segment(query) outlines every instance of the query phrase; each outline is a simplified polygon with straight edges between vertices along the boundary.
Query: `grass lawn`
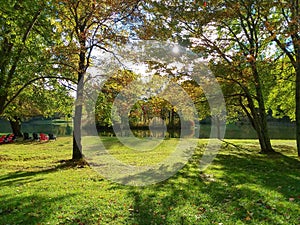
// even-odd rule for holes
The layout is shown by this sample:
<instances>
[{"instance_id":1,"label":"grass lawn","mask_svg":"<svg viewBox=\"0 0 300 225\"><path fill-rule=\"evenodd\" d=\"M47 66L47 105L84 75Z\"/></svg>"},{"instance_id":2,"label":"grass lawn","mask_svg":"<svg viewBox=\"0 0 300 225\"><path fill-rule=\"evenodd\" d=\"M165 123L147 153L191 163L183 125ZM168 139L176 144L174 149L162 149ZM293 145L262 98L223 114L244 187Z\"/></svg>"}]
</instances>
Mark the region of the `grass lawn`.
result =
<instances>
[{"instance_id":1,"label":"grass lawn","mask_svg":"<svg viewBox=\"0 0 300 225\"><path fill-rule=\"evenodd\" d=\"M72 141L71 137L63 137L54 142L42 143L31 142L0 145L0 224L121 224L187 224L215 224L219 225L236 224L300 224L300 161L296 156L295 141L276 140L272 143L274 147L280 154L269 156L258 154L259 150L258 142L254 140L228 140L241 148L224 144L218 155L208 169L201 173L198 168L198 164L205 145L205 140L200 140L194 155L187 165L171 178L158 184L141 187L126 186L110 182L105 179L91 168L83 164L75 164L70 162ZM121 147L114 138L103 138L112 153L114 152L131 163L130 154L122 155ZM168 143L174 144L174 140L170 139L161 147L157 151L157 155L163 155L168 149Z\"/></svg>"}]
</instances>

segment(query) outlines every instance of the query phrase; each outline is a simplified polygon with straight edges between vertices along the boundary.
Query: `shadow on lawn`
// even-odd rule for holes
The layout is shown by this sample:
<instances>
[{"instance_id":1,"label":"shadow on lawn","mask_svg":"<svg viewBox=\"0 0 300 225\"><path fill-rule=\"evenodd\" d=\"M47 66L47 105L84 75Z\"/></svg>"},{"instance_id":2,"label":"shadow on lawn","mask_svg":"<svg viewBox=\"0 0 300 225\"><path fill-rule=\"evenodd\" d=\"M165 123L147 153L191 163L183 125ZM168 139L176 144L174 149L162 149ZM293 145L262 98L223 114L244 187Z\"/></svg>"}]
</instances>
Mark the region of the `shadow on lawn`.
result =
<instances>
[{"instance_id":1,"label":"shadow on lawn","mask_svg":"<svg viewBox=\"0 0 300 225\"><path fill-rule=\"evenodd\" d=\"M115 185L110 185L110 189L121 189L127 192L133 202L129 209L129 215L119 215L126 217L127 224L138 224L142 225L155 224L216 224L220 223L227 224L234 224L239 220L244 223L255 224L262 221L266 224L298 224L300 220L299 214L300 210L298 197L300 193L300 164L298 159L279 154L268 156L253 153L254 149L240 150L226 146L226 152L221 151L214 161L211 170L200 174L199 167L199 158L195 157L171 178L158 184L142 187L134 187ZM66 194L52 198L42 196L37 193L33 193L28 196L7 194L1 195L1 201L5 202L0 209L0 224L4 224L8 221L19 224L36 224L48 221L52 213L61 213L59 202L69 198L77 197L73 194ZM69 168L86 166L71 160L66 161L59 161L55 167L45 168L35 171L20 171L0 176L0 188L6 186L20 186L41 178L35 175L50 173ZM76 212L76 218L86 218L97 210L97 205L85 204L82 210ZM70 221L65 218L60 218L61 224L81 224L74 220ZM276 197L267 195L275 192L279 200L275 202ZM169 168L162 167L157 176ZM110 222L118 219L111 214ZM144 178L146 174L137 174L136 176ZM288 217L289 212L294 216ZM198 154L202 150L198 149ZM293 201L288 200L293 197Z\"/></svg>"},{"instance_id":2,"label":"shadow on lawn","mask_svg":"<svg viewBox=\"0 0 300 225\"><path fill-rule=\"evenodd\" d=\"M187 165L172 178L159 184L141 188L135 188L130 192L130 196L134 199L134 204L132 214L134 224L216 224L220 223L229 224L237 222L257 224L259 222L266 224L298 224L300 220L300 163L298 159L288 157L279 153L271 156L256 154L248 150L238 152L235 148L232 152L227 150L226 154L220 153L214 161L214 167L211 174L200 173L198 169L198 160L192 159L191 163ZM294 217L289 215L290 212ZM213 173L216 173L215 178Z\"/></svg>"},{"instance_id":3,"label":"shadow on lawn","mask_svg":"<svg viewBox=\"0 0 300 225\"><path fill-rule=\"evenodd\" d=\"M0 188L5 187L12 187L15 192L3 194L0 196L1 200L0 209L0 224L6 224L9 222L13 224L40 224L49 219L53 213L61 211L59 204L65 199L73 198L76 194L69 194L67 193L60 196L50 197L40 195L38 189L27 195L17 195L21 193L24 186L38 182L43 180L42 176L36 176L38 175L52 173L57 171L75 167L80 168L85 166L85 161L63 160L57 162L58 164L54 167L48 168L44 168L34 171L19 171L0 176ZM57 220L64 220L63 215Z\"/></svg>"},{"instance_id":4,"label":"shadow on lawn","mask_svg":"<svg viewBox=\"0 0 300 225\"><path fill-rule=\"evenodd\" d=\"M48 197L44 197L37 194L33 194L29 196L22 196L14 195L16 196L6 195L2 195L1 200L6 202L6 204L2 206L0 214L0 224L7 224L9 221L13 224L40 224L47 220L52 215L54 211L58 211L60 207L58 203L63 200L70 198L74 196L74 194L66 194L62 196L58 196L50 198Z\"/></svg>"},{"instance_id":5,"label":"shadow on lawn","mask_svg":"<svg viewBox=\"0 0 300 225\"><path fill-rule=\"evenodd\" d=\"M58 161L56 166L47 168L42 168L35 171L19 171L8 173L4 175L0 175L0 189L2 185L3 186L18 185L22 185L28 182L32 182L31 181L33 178L35 182L38 179L34 179L34 177L39 174L45 174L55 172L59 170L61 170L71 168L82 168L88 165L87 164L84 160L75 160L69 159L71 160L62 160Z\"/></svg>"}]
</instances>

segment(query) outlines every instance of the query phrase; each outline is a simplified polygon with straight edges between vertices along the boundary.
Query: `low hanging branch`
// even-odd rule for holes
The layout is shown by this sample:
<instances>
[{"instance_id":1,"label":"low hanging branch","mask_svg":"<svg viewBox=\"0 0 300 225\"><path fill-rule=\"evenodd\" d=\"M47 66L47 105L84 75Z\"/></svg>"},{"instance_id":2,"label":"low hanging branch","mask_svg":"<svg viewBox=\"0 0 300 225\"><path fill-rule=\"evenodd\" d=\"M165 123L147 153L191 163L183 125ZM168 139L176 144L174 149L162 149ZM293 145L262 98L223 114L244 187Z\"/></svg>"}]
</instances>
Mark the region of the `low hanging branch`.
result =
<instances>
[{"instance_id":1,"label":"low hanging branch","mask_svg":"<svg viewBox=\"0 0 300 225\"><path fill-rule=\"evenodd\" d=\"M38 77L31 80L24 84L16 93L12 98L7 101L3 108L4 111L12 101L13 102L24 89L31 84L38 80L47 79L56 79L70 81L74 83L74 84L78 84L77 83L74 79L66 77L56 76L41 76L43 77Z\"/></svg>"}]
</instances>

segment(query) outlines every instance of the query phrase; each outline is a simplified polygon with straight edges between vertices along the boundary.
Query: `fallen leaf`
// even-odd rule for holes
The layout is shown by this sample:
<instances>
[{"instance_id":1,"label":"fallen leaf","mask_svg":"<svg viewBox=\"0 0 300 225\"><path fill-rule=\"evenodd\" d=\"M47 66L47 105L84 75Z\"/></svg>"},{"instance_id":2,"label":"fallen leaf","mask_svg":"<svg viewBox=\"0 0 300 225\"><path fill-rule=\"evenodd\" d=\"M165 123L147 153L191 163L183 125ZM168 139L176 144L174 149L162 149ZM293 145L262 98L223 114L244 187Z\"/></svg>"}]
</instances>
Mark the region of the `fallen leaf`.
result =
<instances>
[{"instance_id":1,"label":"fallen leaf","mask_svg":"<svg viewBox=\"0 0 300 225\"><path fill-rule=\"evenodd\" d=\"M248 215L245 219L246 221L250 221L251 219L250 215L249 217Z\"/></svg>"}]
</instances>

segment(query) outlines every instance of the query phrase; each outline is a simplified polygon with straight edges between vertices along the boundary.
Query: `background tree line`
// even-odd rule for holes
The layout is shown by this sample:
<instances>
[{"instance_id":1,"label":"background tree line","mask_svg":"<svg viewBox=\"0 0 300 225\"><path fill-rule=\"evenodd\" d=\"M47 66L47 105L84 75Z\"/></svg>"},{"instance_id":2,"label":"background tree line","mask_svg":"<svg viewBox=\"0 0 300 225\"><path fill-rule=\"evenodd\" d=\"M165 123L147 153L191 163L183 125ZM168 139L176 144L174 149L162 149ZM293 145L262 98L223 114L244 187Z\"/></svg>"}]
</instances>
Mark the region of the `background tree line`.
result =
<instances>
[{"instance_id":1,"label":"background tree line","mask_svg":"<svg viewBox=\"0 0 300 225\"><path fill-rule=\"evenodd\" d=\"M295 0L270 2L266 0L214 0L206 1L188 0L143 1L133 0L120 1L72 0L46 0L24 1L10 0L0 4L0 115L9 119L13 122L37 112L47 116L56 111L68 111L64 106L69 105L72 99L68 90L73 87L76 91L74 130L73 151L73 159L82 158L80 135L83 90L87 69L93 65L92 53L96 48L113 54L114 46L126 43L132 38L147 40L151 39L172 41L187 47L210 62L210 67L222 87L226 102L229 117L235 119L238 111L246 115L257 133L263 154L273 152L268 132L267 111L271 109L275 117L288 116L296 121L296 131L298 155L300 155L300 29L299 1ZM198 87L190 81L184 84L198 106L204 108L208 106L201 91L195 93ZM104 112L107 108L110 94L103 93L103 101L96 106ZM158 105L163 103L153 99ZM98 120L104 120L101 115Z\"/></svg>"}]
</instances>

